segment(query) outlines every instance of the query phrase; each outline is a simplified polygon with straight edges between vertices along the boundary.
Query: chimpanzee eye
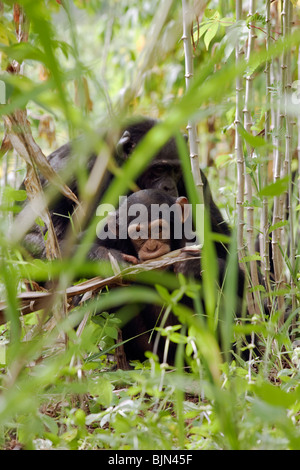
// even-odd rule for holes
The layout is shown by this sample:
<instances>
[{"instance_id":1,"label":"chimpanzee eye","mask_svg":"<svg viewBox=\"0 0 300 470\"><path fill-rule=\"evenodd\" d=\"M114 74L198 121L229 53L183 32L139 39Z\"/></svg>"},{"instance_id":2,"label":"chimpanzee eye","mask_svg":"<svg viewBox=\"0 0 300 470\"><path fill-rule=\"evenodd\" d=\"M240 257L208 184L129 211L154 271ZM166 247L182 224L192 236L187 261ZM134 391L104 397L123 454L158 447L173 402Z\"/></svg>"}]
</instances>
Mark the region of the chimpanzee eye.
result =
<instances>
[{"instance_id":1,"label":"chimpanzee eye","mask_svg":"<svg viewBox=\"0 0 300 470\"><path fill-rule=\"evenodd\" d=\"M144 224L133 224L133 223L129 225L128 229L128 233L129 237L133 240L147 239L148 237L148 226Z\"/></svg>"},{"instance_id":2,"label":"chimpanzee eye","mask_svg":"<svg viewBox=\"0 0 300 470\"><path fill-rule=\"evenodd\" d=\"M157 167L154 167L151 171L152 178L153 177L161 177L164 172L165 174L165 169L162 168L164 167L155 166Z\"/></svg>"},{"instance_id":3,"label":"chimpanzee eye","mask_svg":"<svg viewBox=\"0 0 300 470\"><path fill-rule=\"evenodd\" d=\"M181 176L181 172L179 168L174 168L173 171L173 177L175 181L179 181L179 180Z\"/></svg>"}]
</instances>

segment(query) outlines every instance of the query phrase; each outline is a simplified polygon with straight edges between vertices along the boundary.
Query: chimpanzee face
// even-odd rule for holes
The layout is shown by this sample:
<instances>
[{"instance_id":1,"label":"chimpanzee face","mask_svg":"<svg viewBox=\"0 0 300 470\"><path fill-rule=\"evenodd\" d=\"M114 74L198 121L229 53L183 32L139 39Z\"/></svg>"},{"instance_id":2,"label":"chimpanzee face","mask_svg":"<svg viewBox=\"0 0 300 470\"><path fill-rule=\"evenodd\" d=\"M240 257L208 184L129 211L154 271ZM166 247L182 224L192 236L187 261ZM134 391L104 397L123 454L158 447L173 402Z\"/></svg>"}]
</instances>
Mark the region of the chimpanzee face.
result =
<instances>
[{"instance_id":1,"label":"chimpanzee face","mask_svg":"<svg viewBox=\"0 0 300 470\"><path fill-rule=\"evenodd\" d=\"M143 174L138 178L137 183L140 189L149 189L147 188L157 189L165 192L171 196L176 197L178 196L178 191L177 186L180 179L182 173L181 171L180 164L175 162L154 161Z\"/></svg>"},{"instance_id":2,"label":"chimpanzee face","mask_svg":"<svg viewBox=\"0 0 300 470\"><path fill-rule=\"evenodd\" d=\"M136 261L144 261L160 257L169 252L183 247L190 238L192 227L191 223L192 221L190 207L186 197L173 197L163 191L154 189L136 191L128 197L124 197L117 211L113 211L108 214L106 224L101 230L98 235L100 245L109 247L113 246L124 255L130 255L130 262L133 262L131 257L135 257Z\"/></svg>"},{"instance_id":3,"label":"chimpanzee face","mask_svg":"<svg viewBox=\"0 0 300 470\"><path fill-rule=\"evenodd\" d=\"M160 149L148 167L136 181L137 185L141 190L148 189L156 189L163 191L172 196L178 197L178 184L182 176L181 166L175 139L173 137ZM117 145L117 160L120 165L128 158L139 142L144 136L157 122L150 119L146 119L129 125L122 135Z\"/></svg>"},{"instance_id":4,"label":"chimpanzee face","mask_svg":"<svg viewBox=\"0 0 300 470\"><path fill-rule=\"evenodd\" d=\"M127 227L128 238L131 242L134 248L137 258L141 261L145 261L162 256L174 249L174 238L178 234L174 231L179 229L180 234L182 235L182 225L186 221L189 214L188 203L186 197L172 197L164 192L156 190L142 190L133 194L128 198L126 208L128 229ZM179 245L183 243L182 236L177 241ZM125 219L122 213L119 222Z\"/></svg>"},{"instance_id":5,"label":"chimpanzee face","mask_svg":"<svg viewBox=\"0 0 300 470\"><path fill-rule=\"evenodd\" d=\"M144 261L160 257L171 251L170 234L170 223L164 219L160 218L160 219L155 220L142 224L131 223L128 228L128 235L135 249L137 256L140 261Z\"/></svg>"}]
</instances>

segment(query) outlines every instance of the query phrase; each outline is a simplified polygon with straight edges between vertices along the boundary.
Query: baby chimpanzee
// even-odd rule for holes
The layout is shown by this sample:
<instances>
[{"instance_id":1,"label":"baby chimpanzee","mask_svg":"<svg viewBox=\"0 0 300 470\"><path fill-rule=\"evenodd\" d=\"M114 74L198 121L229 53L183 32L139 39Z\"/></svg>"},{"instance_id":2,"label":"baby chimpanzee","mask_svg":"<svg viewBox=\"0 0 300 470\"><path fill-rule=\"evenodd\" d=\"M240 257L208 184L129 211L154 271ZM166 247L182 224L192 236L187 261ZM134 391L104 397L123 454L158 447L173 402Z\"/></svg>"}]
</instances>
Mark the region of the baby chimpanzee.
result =
<instances>
[{"instance_id":1,"label":"baby chimpanzee","mask_svg":"<svg viewBox=\"0 0 300 470\"><path fill-rule=\"evenodd\" d=\"M109 214L107 222L98 235L98 239L90 253L90 259L108 259L111 255L121 262L127 261L134 264L155 259L174 250L184 248L190 240L194 239L194 234L192 230L191 211L186 197L173 197L162 191L150 189L136 192L129 196L120 206L116 212ZM165 359L164 355L165 339L161 337L159 342L155 341L157 333L152 330L159 325L162 312L161 306L146 304L142 305L128 305L123 308L128 313L135 309L137 314L122 326L123 341L127 341L124 346L127 361L136 360L144 361L146 350L153 351L155 343L157 347L155 351L161 362ZM177 274L182 273L188 277L192 277L201 282L201 259L189 258L167 269ZM219 275L216 281L221 287L226 271L226 261L218 258ZM167 360L171 365L174 361L176 348L175 344L171 342ZM179 321L177 317L170 313L164 326L171 326L178 325ZM242 296L244 277L239 272L239 285L237 291L237 296ZM190 298L182 300L187 306L193 308Z\"/></svg>"},{"instance_id":2,"label":"baby chimpanzee","mask_svg":"<svg viewBox=\"0 0 300 470\"><path fill-rule=\"evenodd\" d=\"M98 235L97 241L91 250L89 256L93 259L107 260L111 255L121 263L125 261L135 264L155 259L170 252L184 247L189 239L193 239L191 215L186 197L174 197L161 190L150 189L138 191L124 200L117 211L108 215L106 223ZM122 326L122 336L124 341L134 338L124 344L125 355L128 361L135 360L143 361L147 350L153 351L156 334L153 329L160 324L158 320L161 313L161 307L151 304L123 306L130 315L134 309L138 313ZM156 351L161 362L163 361L164 341L161 337ZM170 312L165 326L178 324L177 318ZM173 363L175 354L175 345L171 344L167 361ZM121 315L121 319L125 317Z\"/></svg>"},{"instance_id":3,"label":"baby chimpanzee","mask_svg":"<svg viewBox=\"0 0 300 470\"><path fill-rule=\"evenodd\" d=\"M108 259L110 253L119 261L127 261L135 264L159 257L171 251L184 247L187 241L192 240L195 235L192 230L191 212L186 197L174 197L163 191L150 189L138 191L125 198L117 211L108 215L106 224L98 234L98 238L89 253L90 259Z\"/></svg>"}]
</instances>

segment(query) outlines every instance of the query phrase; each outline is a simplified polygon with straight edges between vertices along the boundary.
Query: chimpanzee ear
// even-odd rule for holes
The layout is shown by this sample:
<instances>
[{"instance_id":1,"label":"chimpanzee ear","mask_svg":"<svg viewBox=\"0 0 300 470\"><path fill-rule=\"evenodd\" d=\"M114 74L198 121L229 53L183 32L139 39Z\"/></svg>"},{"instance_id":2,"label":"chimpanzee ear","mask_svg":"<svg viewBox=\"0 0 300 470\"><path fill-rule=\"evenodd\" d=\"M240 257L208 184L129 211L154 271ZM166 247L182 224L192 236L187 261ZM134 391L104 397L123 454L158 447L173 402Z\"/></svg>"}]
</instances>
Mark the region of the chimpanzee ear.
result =
<instances>
[{"instance_id":1,"label":"chimpanzee ear","mask_svg":"<svg viewBox=\"0 0 300 470\"><path fill-rule=\"evenodd\" d=\"M183 224L187 219L190 213L189 203L187 198L183 196L176 198L176 205L177 203L181 211L182 221Z\"/></svg>"},{"instance_id":2,"label":"chimpanzee ear","mask_svg":"<svg viewBox=\"0 0 300 470\"><path fill-rule=\"evenodd\" d=\"M129 154L132 147L131 136L130 132L127 130L125 130L118 143L116 147L116 149L118 156L127 158L127 157Z\"/></svg>"}]
</instances>

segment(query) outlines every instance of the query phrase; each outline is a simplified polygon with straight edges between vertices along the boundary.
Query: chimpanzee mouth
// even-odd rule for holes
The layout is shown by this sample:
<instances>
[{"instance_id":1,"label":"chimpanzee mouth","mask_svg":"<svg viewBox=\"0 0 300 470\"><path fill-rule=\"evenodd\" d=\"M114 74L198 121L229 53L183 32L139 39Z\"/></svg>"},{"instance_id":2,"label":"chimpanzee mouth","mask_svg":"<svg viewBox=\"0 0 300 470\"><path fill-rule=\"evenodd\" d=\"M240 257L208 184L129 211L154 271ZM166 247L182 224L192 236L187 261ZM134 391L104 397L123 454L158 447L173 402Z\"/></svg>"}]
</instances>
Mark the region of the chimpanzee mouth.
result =
<instances>
[{"instance_id":1,"label":"chimpanzee mouth","mask_svg":"<svg viewBox=\"0 0 300 470\"><path fill-rule=\"evenodd\" d=\"M146 261L158 258L170 252L170 246L165 244L164 244L159 249L152 252L140 253L140 261Z\"/></svg>"}]
</instances>

